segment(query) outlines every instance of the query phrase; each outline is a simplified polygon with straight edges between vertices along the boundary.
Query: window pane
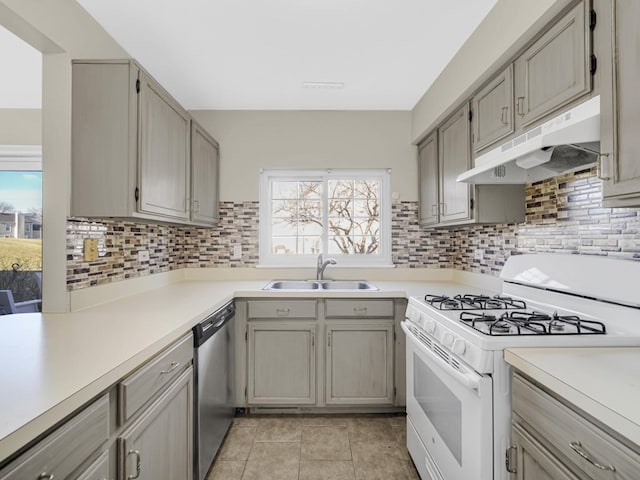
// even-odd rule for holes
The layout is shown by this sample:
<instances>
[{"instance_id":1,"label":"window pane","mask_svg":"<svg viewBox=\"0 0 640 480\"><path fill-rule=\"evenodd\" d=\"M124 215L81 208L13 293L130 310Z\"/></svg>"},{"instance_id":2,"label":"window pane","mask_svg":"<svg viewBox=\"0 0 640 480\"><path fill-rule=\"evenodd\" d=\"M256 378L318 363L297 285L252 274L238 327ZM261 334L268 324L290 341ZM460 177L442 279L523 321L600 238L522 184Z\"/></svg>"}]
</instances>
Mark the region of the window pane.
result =
<instances>
[{"instance_id":1,"label":"window pane","mask_svg":"<svg viewBox=\"0 0 640 480\"><path fill-rule=\"evenodd\" d=\"M310 182L299 182L299 198L310 200L320 200L322 195L322 183L316 181Z\"/></svg>"},{"instance_id":2,"label":"window pane","mask_svg":"<svg viewBox=\"0 0 640 480\"><path fill-rule=\"evenodd\" d=\"M273 199L283 199L298 198L298 181L274 181L272 184L273 191L272 196Z\"/></svg>"},{"instance_id":3,"label":"window pane","mask_svg":"<svg viewBox=\"0 0 640 480\"><path fill-rule=\"evenodd\" d=\"M320 237L315 236L311 237L302 236L298 238L298 254L312 254L317 255L321 250L321 241Z\"/></svg>"},{"instance_id":4,"label":"window pane","mask_svg":"<svg viewBox=\"0 0 640 480\"><path fill-rule=\"evenodd\" d=\"M352 198L354 191L354 180L331 180L327 183L329 184L329 192L330 198Z\"/></svg>"},{"instance_id":5,"label":"window pane","mask_svg":"<svg viewBox=\"0 0 640 480\"><path fill-rule=\"evenodd\" d=\"M295 254L297 249L297 237L276 237L274 236L272 240L273 241L272 254L283 255Z\"/></svg>"}]
</instances>

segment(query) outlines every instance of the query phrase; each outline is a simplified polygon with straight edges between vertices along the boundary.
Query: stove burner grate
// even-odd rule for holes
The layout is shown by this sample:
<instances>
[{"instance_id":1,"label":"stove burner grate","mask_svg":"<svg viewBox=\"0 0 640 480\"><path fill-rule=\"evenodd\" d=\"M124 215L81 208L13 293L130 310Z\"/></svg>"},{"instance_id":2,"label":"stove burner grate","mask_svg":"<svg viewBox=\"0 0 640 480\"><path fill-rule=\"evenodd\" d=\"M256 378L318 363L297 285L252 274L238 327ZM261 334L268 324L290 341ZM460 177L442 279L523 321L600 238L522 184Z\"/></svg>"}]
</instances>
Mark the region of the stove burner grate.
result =
<instances>
[{"instance_id":1,"label":"stove burner grate","mask_svg":"<svg viewBox=\"0 0 640 480\"><path fill-rule=\"evenodd\" d=\"M491 297L486 295L460 294L456 295L452 298L446 295L435 295L427 294L424 298L426 302L435 308L442 310L493 310L516 309L526 309L526 304L524 301L512 299L513 298L497 295Z\"/></svg>"}]
</instances>

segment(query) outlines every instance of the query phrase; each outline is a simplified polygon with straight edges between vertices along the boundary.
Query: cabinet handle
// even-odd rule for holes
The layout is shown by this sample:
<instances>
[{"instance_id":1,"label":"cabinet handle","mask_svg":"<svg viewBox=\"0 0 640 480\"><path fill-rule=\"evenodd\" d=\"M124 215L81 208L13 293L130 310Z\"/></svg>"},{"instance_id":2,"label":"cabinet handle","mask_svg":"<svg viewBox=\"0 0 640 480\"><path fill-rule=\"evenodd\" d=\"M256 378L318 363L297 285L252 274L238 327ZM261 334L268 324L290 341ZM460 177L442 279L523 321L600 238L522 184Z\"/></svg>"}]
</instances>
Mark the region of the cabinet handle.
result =
<instances>
[{"instance_id":1,"label":"cabinet handle","mask_svg":"<svg viewBox=\"0 0 640 480\"><path fill-rule=\"evenodd\" d=\"M437 214L437 206L438 205L435 204L431 205L431 212L432 216L436 216Z\"/></svg>"},{"instance_id":2,"label":"cabinet handle","mask_svg":"<svg viewBox=\"0 0 640 480\"><path fill-rule=\"evenodd\" d=\"M54 474L51 474L44 472L39 475L37 480L53 480L54 478Z\"/></svg>"},{"instance_id":3,"label":"cabinet handle","mask_svg":"<svg viewBox=\"0 0 640 480\"><path fill-rule=\"evenodd\" d=\"M519 97L518 96L516 103L517 111L518 115L523 116L524 116L524 103L525 97L523 96Z\"/></svg>"},{"instance_id":4,"label":"cabinet handle","mask_svg":"<svg viewBox=\"0 0 640 480\"><path fill-rule=\"evenodd\" d=\"M367 312L367 307L354 307L353 309L354 313L359 314L366 314Z\"/></svg>"},{"instance_id":5,"label":"cabinet handle","mask_svg":"<svg viewBox=\"0 0 640 480\"><path fill-rule=\"evenodd\" d=\"M195 200L192 203L193 212L195 213L199 212L199 201Z\"/></svg>"},{"instance_id":6,"label":"cabinet handle","mask_svg":"<svg viewBox=\"0 0 640 480\"><path fill-rule=\"evenodd\" d=\"M276 308L276 314L279 316L288 316L290 312L290 309L288 308Z\"/></svg>"},{"instance_id":7,"label":"cabinet handle","mask_svg":"<svg viewBox=\"0 0 640 480\"><path fill-rule=\"evenodd\" d=\"M171 363L168 369L166 370L162 370L160 373L161 375L166 374L168 374L174 371L180 364L179 362L171 362Z\"/></svg>"},{"instance_id":8,"label":"cabinet handle","mask_svg":"<svg viewBox=\"0 0 640 480\"><path fill-rule=\"evenodd\" d=\"M597 178L598 178L603 181L609 181L611 176L605 175L605 160L608 160L609 154L607 153L602 153L598 155L597 172Z\"/></svg>"},{"instance_id":9,"label":"cabinet handle","mask_svg":"<svg viewBox=\"0 0 640 480\"><path fill-rule=\"evenodd\" d=\"M598 463L591 458L588 453L584 450L582 445L580 441L574 441L569 444L571 449L584 459L597 468L601 470L616 472L616 468L611 465L603 465Z\"/></svg>"},{"instance_id":10,"label":"cabinet handle","mask_svg":"<svg viewBox=\"0 0 640 480\"><path fill-rule=\"evenodd\" d=\"M508 115L509 107L505 107L507 106L503 107L502 106L501 116L501 120L504 126L509 124L508 117Z\"/></svg>"},{"instance_id":11,"label":"cabinet handle","mask_svg":"<svg viewBox=\"0 0 640 480\"><path fill-rule=\"evenodd\" d=\"M511 453L512 451L516 453L517 455L517 448L514 444L514 446L511 446L506 449L505 462L506 469L508 473L515 474L517 473L517 468L514 466L512 457Z\"/></svg>"},{"instance_id":12,"label":"cabinet handle","mask_svg":"<svg viewBox=\"0 0 640 480\"><path fill-rule=\"evenodd\" d=\"M127 480L135 480L139 478L140 477L141 467L141 456L139 451L135 450L129 450L127 454L127 456L134 454L136 457L136 471L135 475L131 476L131 475L127 476Z\"/></svg>"}]
</instances>

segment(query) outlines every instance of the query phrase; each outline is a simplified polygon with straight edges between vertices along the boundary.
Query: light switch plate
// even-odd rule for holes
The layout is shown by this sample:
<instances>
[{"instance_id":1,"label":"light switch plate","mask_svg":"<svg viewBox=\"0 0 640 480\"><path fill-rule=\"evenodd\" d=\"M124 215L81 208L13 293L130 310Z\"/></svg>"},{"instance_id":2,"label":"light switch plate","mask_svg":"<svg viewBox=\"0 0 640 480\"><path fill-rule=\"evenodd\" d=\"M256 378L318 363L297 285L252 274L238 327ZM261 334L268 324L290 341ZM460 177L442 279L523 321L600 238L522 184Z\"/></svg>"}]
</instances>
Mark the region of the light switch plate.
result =
<instances>
[{"instance_id":1,"label":"light switch plate","mask_svg":"<svg viewBox=\"0 0 640 480\"><path fill-rule=\"evenodd\" d=\"M89 262L96 261L98 258L98 239L93 239L88 238L84 240L84 261Z\"/></svg>"},{"instance_id":2,"label":"light switch plate","mask_svg":"<svg viewBox=\"0 0 640 480\"><path fill-rule=\"evenodd\" d=\"M242 246L240 245L235 245L233 248L232 258L235 259L240 259L242 256Z\"/></svg>"},{"instance_id":3,"label":"light switch plate","mask_svg":"<svg viewBox=\"0 0 640 480\"><path fill-rule=\"evenodd\" d=\"M477 260L483 260L483 250L479 249L476 249L474 252L474 259Z\"/></svg>"}]
</instances>

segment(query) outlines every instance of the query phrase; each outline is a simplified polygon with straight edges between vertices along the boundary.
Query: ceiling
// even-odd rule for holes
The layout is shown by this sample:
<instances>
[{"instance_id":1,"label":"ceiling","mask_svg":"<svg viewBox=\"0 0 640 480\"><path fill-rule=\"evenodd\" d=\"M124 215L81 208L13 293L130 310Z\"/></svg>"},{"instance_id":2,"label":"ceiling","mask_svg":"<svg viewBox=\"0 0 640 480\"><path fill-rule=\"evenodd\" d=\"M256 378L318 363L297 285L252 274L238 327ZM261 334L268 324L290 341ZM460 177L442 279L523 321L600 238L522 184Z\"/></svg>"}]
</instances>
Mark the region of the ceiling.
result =
<instances>
[{"instance_id":1,"label":"ceiling","mask_svg":"<svg viewBox=\"0 0 640 480\"><path fill-rule=\"evenodd\" d=\"M410 110L493 6L497 0L227 0L77 0L83 7L187 109L378 110ZM343 88L303 88L303 82L332 82L343 84Z\"/></svg>"},{"instance_id":2,"label":"ceiling","mask_svg":"<svg viewBox=\"0 0 640 480\"><path fill-rule=\"evenodd\" d=\"M0 65L2 65L2 74L0 74L0 108L19 108L40 109L42 101L42 54L38 51L6 29L0 25Z\"/></svg>"}]
</instances>

